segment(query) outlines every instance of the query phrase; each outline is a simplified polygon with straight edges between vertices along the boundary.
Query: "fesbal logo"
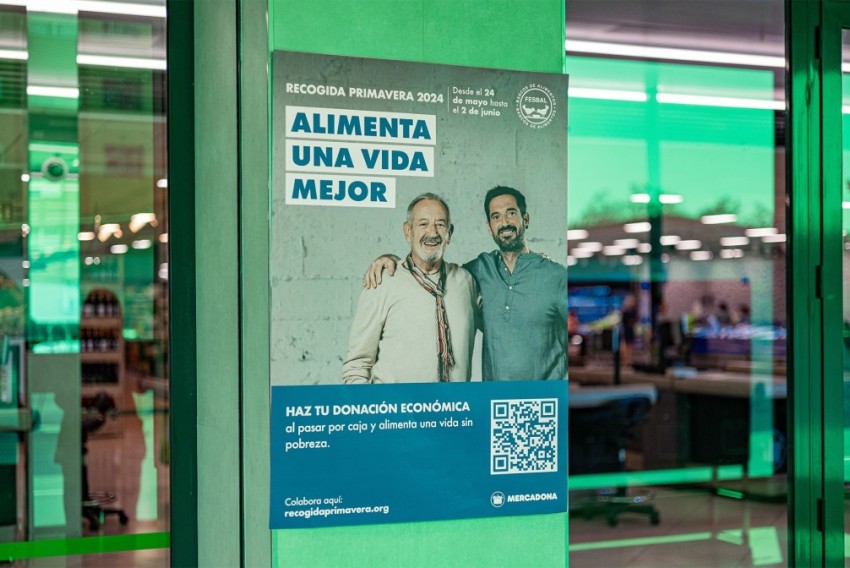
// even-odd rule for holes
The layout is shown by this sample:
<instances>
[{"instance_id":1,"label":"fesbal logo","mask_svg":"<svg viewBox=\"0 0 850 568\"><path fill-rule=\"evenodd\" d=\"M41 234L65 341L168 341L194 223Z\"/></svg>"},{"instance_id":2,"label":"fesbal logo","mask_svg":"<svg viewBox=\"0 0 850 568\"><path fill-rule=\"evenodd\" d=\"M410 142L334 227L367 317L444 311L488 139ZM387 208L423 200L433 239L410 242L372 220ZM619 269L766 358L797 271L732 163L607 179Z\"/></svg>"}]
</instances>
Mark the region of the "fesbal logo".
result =
<instances>
[{"instance_id":1,"label":"fesbal logo","mask_svg":"<svg viewBox=\"0 0 850 568\"><path fill-rule=\"evenodd\" d=\"M516 98L516 110L519 117L523 123L532 128L543 128L549 125L552 121L556 113L557 107L555 98L553 92L547 87L540 84L532 83L522 88Z\"/></svg>"}]
</instances>

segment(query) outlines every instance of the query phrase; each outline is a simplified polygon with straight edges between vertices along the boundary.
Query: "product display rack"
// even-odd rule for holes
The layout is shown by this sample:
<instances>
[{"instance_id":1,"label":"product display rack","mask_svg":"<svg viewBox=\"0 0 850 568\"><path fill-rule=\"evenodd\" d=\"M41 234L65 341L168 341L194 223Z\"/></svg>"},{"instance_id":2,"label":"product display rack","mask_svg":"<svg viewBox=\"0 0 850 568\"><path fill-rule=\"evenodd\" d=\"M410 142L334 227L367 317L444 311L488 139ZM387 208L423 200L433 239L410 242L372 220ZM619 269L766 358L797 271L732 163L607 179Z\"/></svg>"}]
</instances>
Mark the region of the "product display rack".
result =
<instances>
[{"instance_id":1,"label":"product display rack","mask_svg":"<svg viewBox=\"0 0 850 568\"><path fill-rule=\"evenodd\" d=\"M111 291L96 288L88 294L83 305L83 312L80 322L80 335L82 394L84 401L92 399L100 393L105 393L115 401L115 412L120 412L124 404L125 378L125 365L123 331L123 319L119 301ZM121 420L107 420L102 429L98 430L98 435L121 434Z\"/></svg>"}]
</instances>

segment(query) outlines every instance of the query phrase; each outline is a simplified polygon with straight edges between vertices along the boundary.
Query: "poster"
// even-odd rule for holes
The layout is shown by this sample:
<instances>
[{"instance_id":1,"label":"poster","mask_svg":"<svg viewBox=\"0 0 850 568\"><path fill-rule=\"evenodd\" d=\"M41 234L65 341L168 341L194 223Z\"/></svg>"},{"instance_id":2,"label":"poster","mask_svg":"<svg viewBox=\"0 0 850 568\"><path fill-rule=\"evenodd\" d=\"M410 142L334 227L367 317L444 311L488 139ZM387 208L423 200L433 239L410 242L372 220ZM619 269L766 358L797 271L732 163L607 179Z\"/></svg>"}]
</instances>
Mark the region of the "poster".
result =
<instances>
[{"instance_id":1,"label":"poster","mask_svg":"<svg viewBox=\"0 0 850 568\"><path fill-rule=\"evenodd\" d=\"M290 52L273 53L273 113L270 280L271 310L271 528L298 528L565 512L567 508L567 284L566 280L567 160L567 76ZM364 273L381 255L394 255L381 273L381 283L364 287Z\"/></svg>"}]
</instances>

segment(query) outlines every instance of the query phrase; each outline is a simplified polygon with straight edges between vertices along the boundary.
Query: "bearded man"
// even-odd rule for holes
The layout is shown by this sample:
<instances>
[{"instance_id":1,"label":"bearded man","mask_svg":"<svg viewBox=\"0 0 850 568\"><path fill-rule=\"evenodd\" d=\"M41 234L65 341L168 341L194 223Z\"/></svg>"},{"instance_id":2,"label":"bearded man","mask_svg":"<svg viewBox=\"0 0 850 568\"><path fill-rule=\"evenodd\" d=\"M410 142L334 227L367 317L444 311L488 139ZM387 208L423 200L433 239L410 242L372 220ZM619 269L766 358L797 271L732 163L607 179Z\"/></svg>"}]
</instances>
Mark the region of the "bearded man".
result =
<instances>
[{"instance_id":1,"label":"bearded man","mask_svg":"<svg viewBox=\"0 0 850 568\"><path fill-rule=\"evenodd\" d=\"M482 378L486 381L566 379L568 338L567 269L543 255L530 251L526 242L526 232L530 223L525 196L512 187L497 186L487 192L484 202L488 230L499 249L478 256L462 266L474 277L480 291L483 339ZM397 258L385 255L373 262L363 279L366 287L383 287L381 273L385 268L391 277L395 272ZM384 282L391 282L395 278L387 278Z\"/></svg>"}]
</instances>

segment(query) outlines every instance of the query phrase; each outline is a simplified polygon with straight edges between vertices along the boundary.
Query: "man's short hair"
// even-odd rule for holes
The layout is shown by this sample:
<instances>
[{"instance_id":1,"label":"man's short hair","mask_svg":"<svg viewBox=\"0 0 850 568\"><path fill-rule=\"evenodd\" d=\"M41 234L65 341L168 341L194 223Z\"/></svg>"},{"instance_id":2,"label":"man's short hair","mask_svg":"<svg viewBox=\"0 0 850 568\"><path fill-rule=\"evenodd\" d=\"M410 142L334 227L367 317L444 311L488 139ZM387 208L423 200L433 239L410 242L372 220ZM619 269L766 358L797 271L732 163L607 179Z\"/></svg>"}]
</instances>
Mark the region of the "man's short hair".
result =
<instances>
[{"instance_id":1,"label":"man's short hair","mask_svg":"<svg viewBox=\"0 0 850 568\"><path fill-rule=\"evenodd\" d=\"M519 208L521 215L526 215L526 200L524 196L521 192L514 188L506 186L496 186L488 191L485 197L484 205L485 217L489 220L490 215L489 206L491 201L495 198L504 195L509 195L514 197Z\"/></svg>"},{"instance_id":2,"label":"man's short hair","mask_svg":"<svg viewBox=\"0 0 850 568\"><path fill-rule=\"evenodd\" d=\"M447 215L447 224L451 226L450 213L450 208L445 200L437 194L428 192L421 194L413 199L410 203L407 209L407 221L410 225L413 220L413 210L418 203L425 200L433 200L438 202L445 208Z\"/></svg>"}]
</instances>

